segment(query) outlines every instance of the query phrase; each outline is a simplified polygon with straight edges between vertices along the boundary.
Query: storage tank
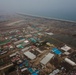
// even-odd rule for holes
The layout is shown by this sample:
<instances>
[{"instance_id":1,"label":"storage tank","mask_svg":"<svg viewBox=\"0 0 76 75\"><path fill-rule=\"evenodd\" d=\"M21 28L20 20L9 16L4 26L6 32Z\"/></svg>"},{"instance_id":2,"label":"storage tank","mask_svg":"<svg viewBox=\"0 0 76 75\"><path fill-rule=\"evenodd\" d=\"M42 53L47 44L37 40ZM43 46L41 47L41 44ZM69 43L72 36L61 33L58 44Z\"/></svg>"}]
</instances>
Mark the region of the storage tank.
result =
<instances>
[{"instance_id":1,"label":"storage tank","mask_svg":"<svg viewBox=\"0 0 76 75\"><path fill-rule=\"evenodd\" d=\"M71 65L74 66L76 66L76 63L71 60L67 58L65 58L65 61Z\"/></svg>"}]
</instances>

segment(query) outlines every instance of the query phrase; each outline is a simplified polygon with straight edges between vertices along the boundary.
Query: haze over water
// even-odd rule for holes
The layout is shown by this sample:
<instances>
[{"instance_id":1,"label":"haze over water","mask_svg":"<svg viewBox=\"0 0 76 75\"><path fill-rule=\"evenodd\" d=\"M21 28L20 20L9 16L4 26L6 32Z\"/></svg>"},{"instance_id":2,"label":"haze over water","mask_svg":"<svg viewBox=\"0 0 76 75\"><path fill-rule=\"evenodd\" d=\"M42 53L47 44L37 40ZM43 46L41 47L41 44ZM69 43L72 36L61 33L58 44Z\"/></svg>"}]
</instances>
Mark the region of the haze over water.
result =
<instances>
[{"instance_id":1,"label":"haze over water","mask_svg":"<svg viewBox=\"0 0 76 75\"><path fill-rule=\"evenodd\" d=\"M76 21L76 0L0 0L0 14L11 13L11 14L14 13L22 13L27 15L28 14L33 15L46 17L53 18L62 19L67 20Z\"/></svg>"}]
</instances>

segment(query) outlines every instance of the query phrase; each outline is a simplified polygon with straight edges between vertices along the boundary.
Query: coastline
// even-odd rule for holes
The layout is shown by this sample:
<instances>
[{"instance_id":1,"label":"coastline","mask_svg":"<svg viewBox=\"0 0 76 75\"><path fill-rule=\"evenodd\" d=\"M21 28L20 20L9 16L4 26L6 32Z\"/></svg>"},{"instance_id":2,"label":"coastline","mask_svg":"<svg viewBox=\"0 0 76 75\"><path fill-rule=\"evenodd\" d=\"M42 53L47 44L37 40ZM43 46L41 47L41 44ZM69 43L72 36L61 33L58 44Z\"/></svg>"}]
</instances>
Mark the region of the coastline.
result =
<instances>
[{"instance_id":1,"label":"coastline","mask_svg":"<svg viewBox=\"0 0 76 75\"><path fill-rule=\"evenodd\" d=\"M43 16L36 15L28 14L20 13L18 14L29 16L42 18L55 20L62 21L71 22L76 23L76 21L69 20L65 19L54 18Z\"/></svg>"}]
</instances>

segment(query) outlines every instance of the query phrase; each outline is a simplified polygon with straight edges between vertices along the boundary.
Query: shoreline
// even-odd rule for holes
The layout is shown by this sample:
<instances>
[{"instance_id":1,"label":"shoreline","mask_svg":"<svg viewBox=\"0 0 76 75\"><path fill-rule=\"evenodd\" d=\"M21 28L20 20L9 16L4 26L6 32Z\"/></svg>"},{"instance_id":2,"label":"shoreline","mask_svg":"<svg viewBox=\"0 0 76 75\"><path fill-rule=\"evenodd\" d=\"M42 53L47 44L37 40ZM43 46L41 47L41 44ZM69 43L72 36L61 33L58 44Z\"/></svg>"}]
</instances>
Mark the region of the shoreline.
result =
<instances>
[{"instance_id":1,"label":"shoreline","mask_svg":"<svg viewBox=\"0 0 76 75\"><path fill-rule=\"evenodd\" d=\"M29 16L42 18L55 20L63 21L76 23L76 21L69 20L56 18L47 17L43 16L36 15L26 14L20 13L18 14Z\"/></svg>"}]
</instances>

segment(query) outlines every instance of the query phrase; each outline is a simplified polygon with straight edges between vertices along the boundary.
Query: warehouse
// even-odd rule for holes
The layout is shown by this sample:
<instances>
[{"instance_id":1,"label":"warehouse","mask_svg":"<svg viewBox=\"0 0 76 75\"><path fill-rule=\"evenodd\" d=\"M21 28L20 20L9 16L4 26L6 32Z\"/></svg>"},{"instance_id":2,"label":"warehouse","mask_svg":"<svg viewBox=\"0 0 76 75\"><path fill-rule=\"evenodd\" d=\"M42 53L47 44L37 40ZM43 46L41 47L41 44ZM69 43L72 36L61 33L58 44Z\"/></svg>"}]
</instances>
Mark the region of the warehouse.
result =
<instances>
[{"instance_id":1,"label":"warehouse","mask_svg":"<svg viewBox=\"0 0 76 75\"><path fill-rule=\"evenodd\" d=\"M76 66L76 63L71 60L67 58L65 58L65 61L69 64L73 66Z\"/></svg>"},{"instance_id":2,"label":"warehouse","mask_svg":"<svg viewBox=\"0 0 76 75\"><path fill-rule=\"evenodd\" d=\"M53 48L52 51L53 52L58 55L62 54L62 52L56 48Z\"/></svg>"},{"instance_id":3,"label":"warehouse","mask_svg":"<svg viewBox=\"0 0 76 75\"><path fill-rule=\"evenodd\" d=\"M50 53L49 53L39 62L42 64L46 65L54 56L54 54Z\"/></svg>"},{"instance_id":4,"label":"warehouse","mask_svg":"<svg viewBox=\"0 0 76 75\"><path fill-rule=\"evenodd\" d=\"M36 58L36 56L32 53L29 51L25 52L24 55L28 57L28 58L32 60Z\"/></svg>"}]
</instances>

